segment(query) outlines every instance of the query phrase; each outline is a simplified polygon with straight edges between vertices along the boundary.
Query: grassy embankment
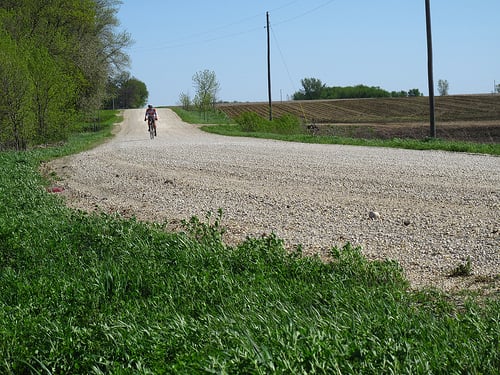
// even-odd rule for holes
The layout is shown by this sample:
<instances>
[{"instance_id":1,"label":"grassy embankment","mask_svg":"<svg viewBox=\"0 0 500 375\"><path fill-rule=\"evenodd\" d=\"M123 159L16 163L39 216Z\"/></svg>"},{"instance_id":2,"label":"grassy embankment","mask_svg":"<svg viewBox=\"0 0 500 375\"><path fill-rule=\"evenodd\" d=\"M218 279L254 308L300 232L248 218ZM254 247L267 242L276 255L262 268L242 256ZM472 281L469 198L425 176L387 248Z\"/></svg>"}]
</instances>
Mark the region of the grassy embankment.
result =
<instances>
[{"instance_id":1,"label":"grassy embankment","mask_svg":"<svg viewBox=\"0 0 500 375\"><path fill-rule=\"evenodd\" d=\"M437 150L457 152L479 153L483 154L500 155L500 143L482 143L462 141L452 141L436 138L414 139L415 138L370 139L336 136L320 136L313 134L306 127L302 126L284 131L280 128L261 130L255 130L249 131L244 129L222 113L212 114L206 119L201 116L196 112L192 111L186 111L178 107L171 108L186 122L204 124L212 124L201 128L209 133L232 136L238 136L273 139L293 142L350 145L378 147L385 147L420 150Z\"/></svg>"},{"instance_id":2,"label":"grassy embankment","mask_svg":"<svg viewBox=\"0 0 500 375\"><path fill-rule=\"evenodd\" d=\"M201 221L195 218L187 222L183 233L167 233L162 226L101 214L88 214L67 208L59 196L45 192L48 181L37 172L40 162L84 149L110 135L110 127L101 132L75 136L64 146L18 153L10 152L0 153L2 171L0 178L0 373L7 374L194 373L394 373L402 374L459 373L497 374L500 367L500 301L495 298L479 302L472 296L463 296L464 303L458 308L446 296L434 291L409 291L398 265L392 262L368 262L358 250L349 246L331 251L335 262L326 265L316 258L302 258L299 251L293 254L286 253L280 240L274 236L248 240L236 247L227 247L223 241L223 225L219 214Z\"/></svg>"}]
</instances>

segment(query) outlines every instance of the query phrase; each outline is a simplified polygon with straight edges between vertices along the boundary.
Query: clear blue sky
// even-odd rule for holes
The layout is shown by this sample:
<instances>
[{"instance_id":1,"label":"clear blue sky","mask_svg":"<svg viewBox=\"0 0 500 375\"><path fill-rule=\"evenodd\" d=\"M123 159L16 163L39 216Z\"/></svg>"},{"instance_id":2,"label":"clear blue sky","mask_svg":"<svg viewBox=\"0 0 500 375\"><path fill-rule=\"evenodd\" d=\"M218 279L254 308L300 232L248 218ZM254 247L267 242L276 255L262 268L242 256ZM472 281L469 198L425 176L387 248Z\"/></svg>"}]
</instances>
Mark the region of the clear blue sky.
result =
<instances>
[{"instance_id":1,"label":"clear blue sky","mask_svg":"<svg viewBox=\"0 0 500 375\"><path fill-rule=\"evenodd\" d=\"M302 88L300 80L307 77L318 78L328 86L348 86L360 84L380 87L391 92L416 88L428 96L427 73L427 53L424 0L258 0L254 1L232 0L186 0L182 1L156 0L125 0L120 6L118 16L122 28L130 33L135 42L128 50L132 62L130 71L133 76L146 83L150 94L149 101L156 106L177 104L180 93L195 94L191 78L195 73L206 69L214 71L220 84L219 99L226 101L267 101L267 62L266 11L270 13L272 100L285 100ZM495 81L500 84L500 0L431 0L435 86L440 78L449 82L449 94L492 93Z\"/></svg>"}]
</instances>

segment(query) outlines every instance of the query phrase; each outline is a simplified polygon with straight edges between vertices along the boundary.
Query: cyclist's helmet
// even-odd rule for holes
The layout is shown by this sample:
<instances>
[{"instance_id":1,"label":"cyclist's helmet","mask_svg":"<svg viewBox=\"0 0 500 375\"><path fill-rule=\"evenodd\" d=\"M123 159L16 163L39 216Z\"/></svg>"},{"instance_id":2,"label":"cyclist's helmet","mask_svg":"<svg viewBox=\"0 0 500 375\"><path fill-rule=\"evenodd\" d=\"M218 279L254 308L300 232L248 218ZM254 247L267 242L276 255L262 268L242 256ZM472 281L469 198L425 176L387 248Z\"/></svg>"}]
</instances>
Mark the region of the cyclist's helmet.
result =
<instances>
[{"instance_id":1,"label":"cyclist's helmet","mask_svg":"<svg viewBox=\"0 0 500 375\"><path fill-rule=\"evenodd\" d=\"M153 107L150 103L148 106L148 108L152 108Z\"/></svg>"}]
</instances>

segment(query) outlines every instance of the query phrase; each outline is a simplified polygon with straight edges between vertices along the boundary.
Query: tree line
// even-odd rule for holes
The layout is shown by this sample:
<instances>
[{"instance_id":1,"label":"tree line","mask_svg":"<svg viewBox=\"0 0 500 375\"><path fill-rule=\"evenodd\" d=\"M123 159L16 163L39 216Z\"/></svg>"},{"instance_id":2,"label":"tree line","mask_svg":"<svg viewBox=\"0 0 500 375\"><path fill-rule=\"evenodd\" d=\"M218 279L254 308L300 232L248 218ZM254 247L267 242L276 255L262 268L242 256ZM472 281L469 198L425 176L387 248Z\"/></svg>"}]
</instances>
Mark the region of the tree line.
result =
<instances>
[{"instance_id":1,"label":"tree line","mask_svg":"<svg viewBox=\"0 0 500 375\"><path fill-rule=\"evenodd\" d=\"M302 89L293 94L293 100L307 100L330 99L366 98L393 97L409 97L422 96L423 94L416 88L405 91L395 91L389 92L379 87L370 87L365 85L361 85L342 87L337 86L329 87L319 79L315 78L305 78L301 80Z\"/></svg>"},{"instance_id":2,"label":"tree line","mask_svg":"<svg viewBox=\"0 0 500 375\"><path fill-rule=\"evenodd\" d=\"M24 149L31 145L64 140L72 130L73 125L85 115L94 113L116 93L113 89L113 81L123 73L129 64L129 56L123 51L131 42L130 34L117 30L119 23L116 17L119 1L113 0L2 0L0 10L0 149L13 148Z\"/></svg>"},{"instance_id":3,"label":"tree line","mask_svg":"<svg viewBox=\"0 0 500 375\"><path fill-rule=\"evenodd\" d=\"M109 79L107 89L108 93L108 97L104 104L104 109L131 108L137 108L145 105L149 95L146 84L138 79L131 76L129 72L124 72Z\"/></svg>"}]
</instances>

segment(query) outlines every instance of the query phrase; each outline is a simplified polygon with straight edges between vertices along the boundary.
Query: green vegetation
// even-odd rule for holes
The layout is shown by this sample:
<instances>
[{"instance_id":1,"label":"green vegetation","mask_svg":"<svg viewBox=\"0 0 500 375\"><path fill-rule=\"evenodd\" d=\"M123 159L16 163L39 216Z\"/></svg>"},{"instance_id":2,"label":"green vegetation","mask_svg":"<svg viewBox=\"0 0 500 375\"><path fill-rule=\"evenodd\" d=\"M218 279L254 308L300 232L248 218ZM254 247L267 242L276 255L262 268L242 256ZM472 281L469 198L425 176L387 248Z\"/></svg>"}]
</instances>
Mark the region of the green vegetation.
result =
<instances>
[{"instance_id":1,"label":"green vegetation","mask_svg":"<svg viewBox=\"0 0 500 375\"><path fill-rule=\"evenodd\" d=\"M448 141L428 138L423 140L394 138L390 140L353 138L330 136L318 136L312 135L305 128L300 132L293 134L282 134L274 132L252 132L243 130L239 125L220 125L218 126L206 126L202 127L203 130L211 133L232 136L238 136L271 139L294 142L325 144L334 144L379 147L387 147L418 150L439 150L457 152L479 153L483 154L500 155L500 144L481 144L470 142Z\"/></svg>"},{"instance_id":2,"label":"green vegetation","mask_svg":"<svg viewBox=\"0 0 500 375\"><path fill-rule=\"evenodd\" d=\"M439 150L457 152L463 152L500 155L500 144L496 143L486 144L472 142L450 141L429 138L421 140L415 139L368 139L332 136L316 136L307 127L300 125L299 119L292 115L286 114L272 121L267 120L252 112L245 112L236 117L236 124L231 124L225 116L219 114L210 118L208 122L201 122L201 116L197 116L195 112L187 111L177 108L173 108L184 121L192 123L203 123L216 124L217 120L224 119L216 126L205 126L201 128L205 131L219 135L238 136L272 139L295 142L326 144L333 144L396 148L420 150Z\"/></svg>"},{"instance_id":3,"label":"green vegetation","mask_svg":"<svg viewBox=\"0 0 500 375\"><path fill-rule=\"evenodd\" d=\"M128 66L128 57L123 50L131 43L128 33L117 31L118 21L115 16L119 2L112 0L37 0L23 1L3 0L0 9L0 137L0 150L11 149L24 150L33 146L66 140L74 130L72 125L90 115L95 115L106 99L116 94L116 87L108 83Z\"/></svg>"},{"instance_id":4,"label":"green vegetation","mask_svg":"<svg viewBox=\"0 0 500 375\"><path fill-rule=\"evenodd\" d=\"M206 70L196 72L193 76L193 86L196 91L193 101L188 93L181 93L179 96L179 101L182 109L188 111L193 107L199 112L200 116L203 115L202 120L204 124L208 122L212 112L215 112L215 104L217 101L217 96L220 89L220 85L217 79L215 72L205 69Z\"/></svg>"},{"instance_id":5,"label":"green vegetation","mask_svg":"<svg viewBox=\"0 0 500 375\"><path fill-rule=\"evenodd\" d=\"M293 99L298 100L338 99L367 98L401 97L418 97L423 95L419 90L415 88L408 91L389 92L379 87L372 87L360 84L355 86L351 86L341 87L337 86L329 87L322 83L321 79L313 78L305 78L301 80L302 88L300 91L293 93Z\"/></svg>"},{"instance_id":6,"label":"green vegetation","mask_svg":"<svg viewBox=\"0 0 500 375\"><path fill-rule=\"evenodd\" d=\"M74 131L72 134L73 137L88 137L88 132L95 132L106 131L111 130L112 126L113 125L122 121L122 118L119 114L119 110L100 110L96 112L87 116L86 121L78 122L72 125ZM97 137L102 136L102 134L98 134Z\"/></svg>"},{"instance_id":7,"label":"green vegetation","mask_svg":"<svg viewBox=\"0 0 500 375\"><path fill-rule=\"evenodd\" d=\"M182 232L169 234L161 224L150 224L103 214L89 214L67 208L61 198L46 191L49 182L38 173L40 162L81 150L100 141L110 133L110 126L105 126L101 131L77 135L62 147L36 149L26 152L0 152L0 338L0 373L11 374L70 374L253 373L396 373L400 374L463 373L497 374L500 367L500 302L496 298L477 300L472 296L464 298L459 307L437 291L411 292L399 266L393 261L372 262L366 260L358 249L349 245L331 250L332 262L326 263L315 257L303 257L299 248L290 253L284 250L282 241L273 234L260 238L250 238L235 247L225 245L222 213L186 221Z\"/></svg>"},{"instance_id":8,"label":"green vegetation","mask_svg":"<svg viewBox=\"0 0 500 375\"><path fill-rule=\"evenodd\" d=\"M239 128L244 132L248 132L280 134L296 134L301 131L302 127L299 119L292 115L286 114L272 120L267 120L252 112L246 112L238 116L235 120Z\"/></svg>"},{"instance_id":9,"label":"green vegetation","mask_svg":"<svg viewBox=\"0 0 500 375\"><path fill-rule=\"evenodd\" d=\"M451 277L470 276L472 272L472 266L471 262L470 257L468 257L465 263L460 264L455 268L451 271L450 275Z\"/></svg>"},{"instance_id":10,"label":"green vegetation","mask_svg":"<svg viewBox=\"0 0 500 375\"><path fill-rule=\"evenodd\" d=\"M229 124L233 121L225 115L224 112L218 111L211 111L205 112L194 110L186 110L182 108L178 107L171 107L171 109L184 121L188 123L197 124Z\"/></svg>"},{"instance_id":11,"label":"green vegetation","mask_svg":"<svg viewBox=\"0 0 500 375\"><path fill-rule=\"evenodd\" d=\"M149 95L147 88L145 83L133 77L127 72L123 72L109 81L107 89L109 93L108 97L104 104L104 108L109 109L122 108L120 109L133 108L139 108L145 105Z\"/></svg>"}]
</instances>

